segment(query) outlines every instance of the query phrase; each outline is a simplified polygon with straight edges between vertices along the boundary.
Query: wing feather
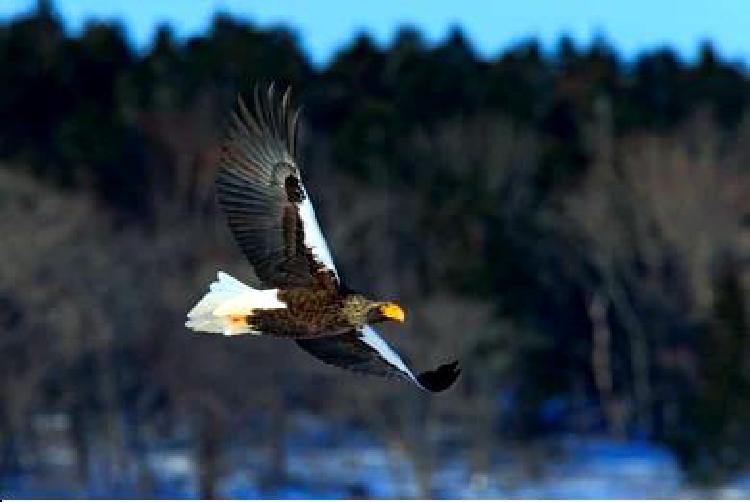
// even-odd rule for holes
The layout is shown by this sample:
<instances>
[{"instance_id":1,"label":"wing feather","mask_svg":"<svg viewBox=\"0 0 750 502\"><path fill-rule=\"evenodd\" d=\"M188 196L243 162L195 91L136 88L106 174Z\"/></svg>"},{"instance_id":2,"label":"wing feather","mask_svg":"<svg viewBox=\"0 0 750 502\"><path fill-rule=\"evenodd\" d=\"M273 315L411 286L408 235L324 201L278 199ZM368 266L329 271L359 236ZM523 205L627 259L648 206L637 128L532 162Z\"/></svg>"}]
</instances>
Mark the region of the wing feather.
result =
<instances>
[{"instance_id":1,"label":"wing feather","mask_svg":"<svg viewBox=\"0 0 750 502\"><path fill-rule=\"evenodd\" d=\"M438 392L446 389L454 383L460 373L457 362L442 365L436 369L415 375L399 355L369 324L358 330L353 330L345 334L321 338L299 339L295 341L301 348L325 363L355 372L384 377L399 377L411 382L424 390Z\"/></svg>"},{"instance_id":2,"label":"wing feather","mask_svg":"<svg viewBox=\"0 0 750 502\"><path fill-rule=\"evenodd\" d=\"M272 83L265 93L256 88L253 99L255 109L250 112L242 99L238 97L238 111L232 114L226 141L224 142L220 167L216 182L218 199L227 216L230 227L240 247L250 262L260 280L269 288L311 285L318 277L338 277L328 245L319 227L312 203L304 187L296 158L297 129L299 110L290 110L290 89L283 94L279 104L275 96L275 88Z\"/></svg>"}]
</instances>

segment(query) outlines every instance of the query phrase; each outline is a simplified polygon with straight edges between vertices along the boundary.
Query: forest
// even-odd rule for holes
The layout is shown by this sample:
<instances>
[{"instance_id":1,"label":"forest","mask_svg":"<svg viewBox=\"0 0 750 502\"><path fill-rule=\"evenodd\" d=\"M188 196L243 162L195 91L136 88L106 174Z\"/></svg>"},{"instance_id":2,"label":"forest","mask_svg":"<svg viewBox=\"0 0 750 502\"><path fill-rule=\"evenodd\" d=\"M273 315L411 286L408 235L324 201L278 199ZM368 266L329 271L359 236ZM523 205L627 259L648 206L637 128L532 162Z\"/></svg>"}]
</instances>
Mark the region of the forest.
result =
<instances>
[{"instance_id":1,"label":"forest","mask_svg":"<svg viewBox=\"0 0 750 502\"><path fill-rule=\"evenodd\" d=\"M163 25L146 50L135 50L118 23L91 22L79 35L67 33L52 4L42 1L34 12L0 24L0 493L12 493L20 479L42 479L51 493L71 493L185 494L166 491L152 462L155 448L187 450L195 474L191 491L206 497L234 495L221 487L243 459L258 458L244 468L260 495L298 484L298 449L376 445L391 457L392 477L413 473L415 496L442 496L438 474L448 459L459 459L472 483L494 483L498 466L510 454L525 476L537 476L542 460L555 452L555 438L574 436L649 442L672 453L689 483L711 487L749 469L750 428L750 73L745 62L723 59L707 40L692 61L666 47L626 59L602 37L583 45L563 36L551 51L531 37L491 57L480 57L459 27L437 43L427 43L418 30L404 25L386 47L359 33L322 68L312 64L293 28L266 28L218 13L206 33L181 40ZM250 99L255 85L292 86L292 102L303 106L301 161L305 180L340 272L354 288L376 296L397 297L409 313L406 325L383 329L386 337L417 367L428 367L456 354L464 370L455 387L441 396L426 396L400 382L365 377L326 367L283 340L198 336L184 329L185 315L220 269L252 283L252 274L217 208L213 183L223 135L238 95ZM366 482L350 482L346 496L377 496Z\"/></svg>"}]
</instances>

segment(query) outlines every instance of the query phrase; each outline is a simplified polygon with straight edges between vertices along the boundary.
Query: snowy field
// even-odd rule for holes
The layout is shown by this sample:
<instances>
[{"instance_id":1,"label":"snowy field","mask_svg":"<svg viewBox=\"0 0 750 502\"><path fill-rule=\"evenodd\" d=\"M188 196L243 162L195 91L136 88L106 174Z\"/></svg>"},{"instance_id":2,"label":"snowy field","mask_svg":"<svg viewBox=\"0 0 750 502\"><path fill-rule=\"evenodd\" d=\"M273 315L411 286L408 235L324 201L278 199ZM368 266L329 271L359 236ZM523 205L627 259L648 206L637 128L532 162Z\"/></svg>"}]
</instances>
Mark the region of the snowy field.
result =
<instances>
[{"instance_id":1,"label":"snowy field","mask_svg":"<svg viewBox=\"0 0 750 502\"><path fill-rule=\"evenodd\" d=\"M602 438L563 436L545 442L550 453L534 460L531 469L528 458L520 458L518 453L499 452L493 457L491 470L482 474L472 473L463 454L444 455L434 468L431 479L431 497L443 498L750 498L750 475L740 477L724 486L709 489L688 486L672 454L647 442L620 442ZM404 454L371 442L361 433L336 434L333 441L321 422L309 417L295 422L290 434L286 452L287 481L282 488L264 488L262 473L267 472L269 452L261 448L230 448L222 457L218 493L223 498L324 498L365 497L371 498L418 497L421 493L413 462ZM42 458L31 459L15 473L2 473L2 498L134 497L189 498L198 496L198 479L194 451L187 442L171 441L150 448L139 462L123 462L122 458L101 458L92 452L106 449L92 448L88 483L74 482L77 465L74 451L61 445L46 445Z\"/></svg>"}]
</instances>

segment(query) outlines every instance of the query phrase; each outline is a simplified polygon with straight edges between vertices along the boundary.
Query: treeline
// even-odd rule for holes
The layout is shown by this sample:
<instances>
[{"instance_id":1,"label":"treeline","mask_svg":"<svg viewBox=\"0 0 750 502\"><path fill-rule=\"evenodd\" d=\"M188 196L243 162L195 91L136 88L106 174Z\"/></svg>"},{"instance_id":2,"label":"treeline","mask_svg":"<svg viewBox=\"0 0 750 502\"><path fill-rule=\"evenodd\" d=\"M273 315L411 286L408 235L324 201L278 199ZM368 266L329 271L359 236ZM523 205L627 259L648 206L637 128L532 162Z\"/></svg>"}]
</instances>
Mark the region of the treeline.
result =
<instances>
[{"instance_id":1,"label":"treeline","mask_svg":"<svg viewBox=\"0 0 750 502\"><path fill-rule=\"evenodd\" d=\"M183 112L202 100L210 103L217 124L239 91L247 96L256 82L276 82L294 87L298 100L304 101L311 130L329 137L336 165L369 179L377 177L383 164L401 181L417 182L399 147L405 135L460 117L500 114L540 134L543 166L539 181L550 187L572 180L590 163L582 128L593 117L596 101L605 98L610 102L613 134L617 136L636 130L662 130L676 126L705 106L721 127L736 128L742 118L750 91L750 82L742 65L722 60L706 41L696 62L688 64L669 48L643 54L625 63L605 40L596 40L587 47L579 47L570 39L562 38L553 54L546 54L533 38L489 60L480 58L458 28L432 48L415 29L402 28L388 47L380 48L366 35L359 35L323 69L313 69L293 32L282 28L264 30L219 14L206 34L181 41L166 27L160 28L146 53L138 53L128 44L122 26L96 23L88 25L79 37L68 36L49 3L41 2L36 14L13 20L0 28L0 154L7 159L27 159L39 173L64 183L90 179L113 204L127 208L143 206L137 194L150 179L147 164L159 154L150 130L154 114Z\"/></svg>"},{"instance_id":2,"label":"treeline","mask_svg":"<svg viewBox=\"0 0 750 502\"><path fill-rule=\"evenodd\" d=\"M489 60L478 56L459 29L432 47L415 29L403 28L385 49L361 34L322 68L313 68L292 30L263 28L219 14L205 34L180 41L164 26L144 53L134 51L117 25L91 23L77 38L67 34L51 6L43 1L35 13L0 26L0 153L7 170L35 176L47 186L43 189L5 174L8 235L74 214L58 240L29 236L29 246L2 244L10 258L24 256L26 266L3 272L4 333L34 333L43 328L49 339L64 332L71 340L38 371L10 365L4 382L26 381L38 399L2 401L5 462L18 450L22 413L61 408L72 414L78 450L85 451L87 413L142 413L137 420L149 424L166 412L199 417L200 448L230 437L231 410L243 409L243 394L223 385L227 363L236 371L230 381L269 379L281 370L257 355L248 370L229 349L202 339L199 353L184 348L181 315L219 263L241 263L213 210L212 182L223 124L239 93L249 98L257 81L293 86L295 102L304 104L304 171L341 269L358 289L400 295L414 312L406 345L420 362L455 350L467 368L455 394L431 409L424 402L371 427L410 445L421 473L434 465L436 452L411 422L458 423L480 469L490 470L493 444L562 431L649 437L672 446L692 473L711 480L746 466L750 405L748 359L748 162L750 158L750 78L744 66L721 59L706 42L696 62L686 62L668 48L623 61L605 39L580 47L564 37L551 55L530 39ZM369 421L404 389L382 386L353 412L330 404L356 390L335 382L347 375L329 373L325 388L332 415L362 414ZM300 406L325 413L285 376L265 398L276 417ZM117 292L104 287L107 302L41 262L59 253L93 282L117 284ZM6 342L3 359L32 358L41 334ZM35 289L41 278L70 296L15 294L17 283ZM52 306L72 315L63 329L58 316L42 321L31 313ZM303 357L281 364L285 371L317 374ZM105 341L82 341L92 325L109 334ZM199 368L185 382L162 368L180 373L180 363ZM84 306L97 303L113 317L99 318ZM130 275L147 278L150 302ZM54 200L52 213L33 198Z\"/></svg>"}]
</instances>

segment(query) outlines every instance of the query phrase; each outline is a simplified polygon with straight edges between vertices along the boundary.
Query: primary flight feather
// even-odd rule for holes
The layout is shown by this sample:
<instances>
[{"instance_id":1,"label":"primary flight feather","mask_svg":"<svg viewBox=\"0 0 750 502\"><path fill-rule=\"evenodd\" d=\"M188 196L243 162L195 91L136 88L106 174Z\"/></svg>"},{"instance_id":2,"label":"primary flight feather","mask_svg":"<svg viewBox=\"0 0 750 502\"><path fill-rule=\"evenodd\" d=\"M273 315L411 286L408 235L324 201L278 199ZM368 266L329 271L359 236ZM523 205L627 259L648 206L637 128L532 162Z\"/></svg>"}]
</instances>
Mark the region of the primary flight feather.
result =
<instances>
[{"instance_id":1,"label":"primary flight feather","mask_svg":"<svg viewBox=\"0 0 750 502\"><path fill-rule=\"evenodd\" d=\"M186 326L195 331L233 335L243 334L280 336L294 339L300 347L325 363L358 372L387 377L393 376L403 378L428 391L439 392L451 386L460 374L457 362L443 365L434 370L414 374L404 361L370 325L388 320L404 322L405 313L398 303L372 300L343 286L316 218L312 203L303 184L297 158L297 127L299 111L291 109L289 89L278 100L272 84L266 92L255 91L254 110L251 114L240 98L225 144L216 183L219 204L226 213L232 232L265 289L255 289L221 272L209 291L188 314Z\"/></svg>"}]
</instances>

